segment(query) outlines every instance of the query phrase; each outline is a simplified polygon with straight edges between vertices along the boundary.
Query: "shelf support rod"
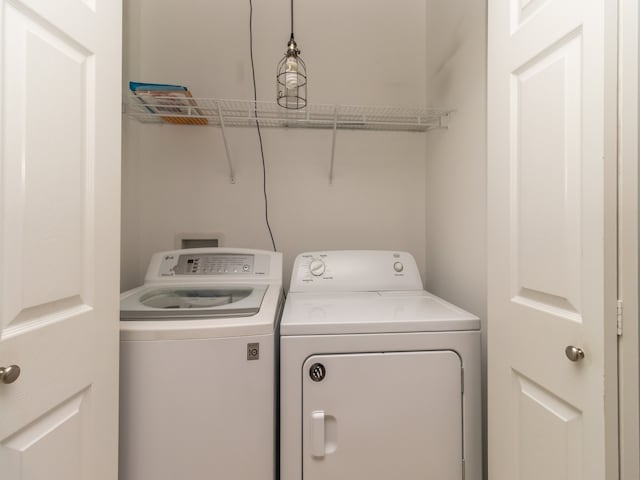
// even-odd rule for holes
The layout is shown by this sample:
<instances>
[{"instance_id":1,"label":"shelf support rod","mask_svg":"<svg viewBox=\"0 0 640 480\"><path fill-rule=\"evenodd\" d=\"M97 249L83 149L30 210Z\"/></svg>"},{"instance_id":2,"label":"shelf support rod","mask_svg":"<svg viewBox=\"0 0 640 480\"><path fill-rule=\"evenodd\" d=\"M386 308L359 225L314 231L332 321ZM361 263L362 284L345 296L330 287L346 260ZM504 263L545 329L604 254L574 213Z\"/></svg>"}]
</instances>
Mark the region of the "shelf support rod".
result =
<instances>
[{"instance_id":1,"label":"shelf support rod","mask_svg":"<svg viewBox=\"0 0 640 480\"><path fill-rule=\"evenodd\" d=\"M231 156L226 134L225 126L221 108L219 102L216 101L216 106L218 113L223 139L230 175L230 183L235 185L235 176Z\"/></svg>"},{"instance_id":2,"label":"shelf support rod","mask_svg":"<svg viewBox=\"0 0 640 480\"><path fill-rule=\"evenodd\" d=\"M334 104L334 113L333 132L332 139L331 158L330 162L329 183L331 185L333 185L334 160L335 156L335 149L337 129L338 110L338 106Z\"/></svg>"}]
</instances>

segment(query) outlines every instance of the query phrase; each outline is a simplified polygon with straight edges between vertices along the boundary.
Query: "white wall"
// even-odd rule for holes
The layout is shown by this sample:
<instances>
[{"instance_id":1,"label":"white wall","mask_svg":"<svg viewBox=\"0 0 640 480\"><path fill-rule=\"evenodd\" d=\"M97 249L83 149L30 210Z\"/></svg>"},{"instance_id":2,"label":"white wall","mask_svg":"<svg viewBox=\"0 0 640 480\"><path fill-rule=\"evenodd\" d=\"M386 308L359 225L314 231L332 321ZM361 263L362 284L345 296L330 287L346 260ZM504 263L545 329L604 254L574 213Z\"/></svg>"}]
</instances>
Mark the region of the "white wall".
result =
<instances>
[{"instance_id":1,"label":"white wall","mask_svg":"<svg viewBox=\"0 0 640 480\"><path fill-rule=\"evenodd\" d=\"M263 134L266 158L270 218L278 249L284 252L287 277L295 255L304 250L361 248L406 250L414 254L421 268L425 265L426 172L425 159L425 134L338 131L334 185L327 184L332 135L329 131L264 130ZM237 172L237 184L230 185L220 129L199 127L141 125L126 119L124 129L122 290L140 284L151 252L173 248L176 232L222 232L226 245L270 249L263 210L261 165L255 129L229 129L229 141ZM425 106L426 57L425 1L403 0L384 2L327 0L322 2L299 0L295 2L296 37L309 70L309 101L319 103ZM186 0L177 3L164 0L125 0L125 80L186 84L197 97L252 98L248 34L249 0ZM275 99L275 70L289 36L289 2L285 0L254 0L254 53L259 100Z\"/></svg>"},{"instance_id":2,"label":"white wall","mask_svg":"<svg viewBox=\"0 0 640 480\"><path fill-rule=\"evenodd\" d=\"M486 2L482 0L428 0L427 19L427 102L451 107L456 109L450 120L448 129L429 133L427 144L426 278L425 282L429 289L481 317L486 317L486 146L485 141L486 119Z\"/></svg>"},{"instance_id":3,"label":"white wall","mask_svg":"<svg viewBox=\"0 0 640 480\"><path fill-rule=\"evenodd\" d=\"M448 130L429 133L427 142L426 197L426 270L425 285L427 289L481 317L483 334L483 376L486 380L486 205L486 0L427 0L427 104L450 106L456 110L450 121Z\"/></svg>"}]
</instances>

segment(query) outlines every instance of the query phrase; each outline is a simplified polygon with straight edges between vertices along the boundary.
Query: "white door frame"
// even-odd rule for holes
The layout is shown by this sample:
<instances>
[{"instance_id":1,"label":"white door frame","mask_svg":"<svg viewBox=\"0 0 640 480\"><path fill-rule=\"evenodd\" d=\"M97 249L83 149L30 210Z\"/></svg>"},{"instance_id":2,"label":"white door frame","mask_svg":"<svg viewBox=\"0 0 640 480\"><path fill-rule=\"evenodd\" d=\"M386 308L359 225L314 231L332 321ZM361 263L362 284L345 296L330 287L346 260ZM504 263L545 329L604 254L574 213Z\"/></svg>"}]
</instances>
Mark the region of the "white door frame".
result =
<instances>
[{"instance_id":1,"label":"white door frame","mask_svg":"<svg viewBox=\"0 0 640 480\"><path fill-rule=\"evenodd\" d=\"M640 450L639 338L638 313L638 227L638 165L639 109L638 80L640 11L637 0L620 0L619 83L619 259L619 299L623 301L622 321L622 334L619 338L620 464L620 479L625 480L635 480L640 478L640 462L638 454Z\"/></svg>"}]
</instances>

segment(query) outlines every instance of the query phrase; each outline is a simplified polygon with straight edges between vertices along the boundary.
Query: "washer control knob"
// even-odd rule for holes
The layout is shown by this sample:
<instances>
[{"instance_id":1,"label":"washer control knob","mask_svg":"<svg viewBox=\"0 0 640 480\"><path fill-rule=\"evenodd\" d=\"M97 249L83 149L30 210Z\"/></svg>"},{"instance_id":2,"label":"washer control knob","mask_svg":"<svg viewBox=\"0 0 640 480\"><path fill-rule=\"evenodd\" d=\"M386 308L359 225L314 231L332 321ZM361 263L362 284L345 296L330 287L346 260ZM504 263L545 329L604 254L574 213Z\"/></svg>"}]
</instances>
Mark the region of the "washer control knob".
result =
<instances>
[{"instance_id":1,"label":"washer control knob","mask_svg":"<svg viewBox=\"0 0 640 480\"><path fill-rule=\"evenodd\" d=\"M325 263L321 260L317 259L313 259L310 263L309 265L309 269L310 273L314 276L321 276L325 271L325 267L326 269Z\"/></svg>"},{"instance_id":2,"label":"washer control knob","mask_svg":"<svg viewBox=\"0 0 640 480\"><path fill-rule=\"evenodd\" d=\"M393 266L394 270L399 273L403 271L404 267L402 263L398 261L393 264Z\"/></svg>"}]
</instances>

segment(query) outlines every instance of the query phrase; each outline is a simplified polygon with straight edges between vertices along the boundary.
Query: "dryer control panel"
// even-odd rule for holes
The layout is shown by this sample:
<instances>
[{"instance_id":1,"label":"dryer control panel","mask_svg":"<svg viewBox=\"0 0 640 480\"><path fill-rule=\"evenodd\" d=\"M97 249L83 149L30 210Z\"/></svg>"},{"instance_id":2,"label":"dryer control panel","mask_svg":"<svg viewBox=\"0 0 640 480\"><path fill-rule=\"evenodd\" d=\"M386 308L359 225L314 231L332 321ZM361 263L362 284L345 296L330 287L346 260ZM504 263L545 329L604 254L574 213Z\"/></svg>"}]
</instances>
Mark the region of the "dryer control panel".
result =
<instances>
[{"instance_id":1,"label":"dryer control panel","mask_svg":"<svg viewBox=\"0 0 640 480\"><path fill-rule=\"evenodd\" d=\"M412 255L406 252L386 251L324 251L301 253L296 259L293 270L290 289L291 292L319 291L343 291L347 292L364 291L388 291L419 290L423 289L421 278L415 261Z\"/></svg>"}]
</instances>

